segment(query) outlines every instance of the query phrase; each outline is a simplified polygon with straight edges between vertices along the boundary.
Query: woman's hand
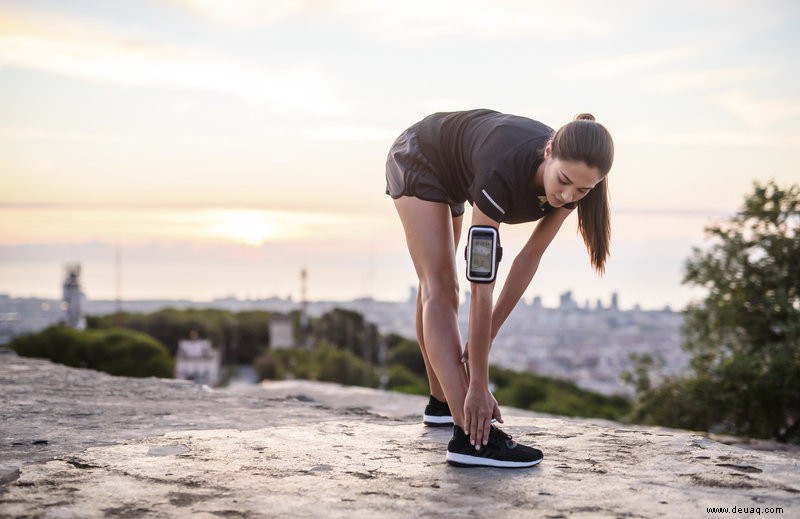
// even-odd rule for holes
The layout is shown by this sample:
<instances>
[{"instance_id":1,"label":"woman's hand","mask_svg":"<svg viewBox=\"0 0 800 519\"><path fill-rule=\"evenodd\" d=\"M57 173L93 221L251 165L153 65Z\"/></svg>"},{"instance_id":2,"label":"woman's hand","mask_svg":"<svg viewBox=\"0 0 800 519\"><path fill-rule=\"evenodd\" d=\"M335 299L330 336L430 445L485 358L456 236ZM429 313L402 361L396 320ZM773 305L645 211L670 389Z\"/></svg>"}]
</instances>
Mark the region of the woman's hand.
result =
<instances>
[{"instance_id":1,"label":"woman's hand","mask_svg":"<svg viewBox=\"0 0 800 519\"><path fill-rule=\"evenodd\" d=\"M465 433L469 436L471 444L478 450L488 443L489 434L493 417L499 422L504 423L496 400L489 390L484 387L480 387L470 384L465 400L464 406L465 420Z\"/></svg>"}]
</instances>

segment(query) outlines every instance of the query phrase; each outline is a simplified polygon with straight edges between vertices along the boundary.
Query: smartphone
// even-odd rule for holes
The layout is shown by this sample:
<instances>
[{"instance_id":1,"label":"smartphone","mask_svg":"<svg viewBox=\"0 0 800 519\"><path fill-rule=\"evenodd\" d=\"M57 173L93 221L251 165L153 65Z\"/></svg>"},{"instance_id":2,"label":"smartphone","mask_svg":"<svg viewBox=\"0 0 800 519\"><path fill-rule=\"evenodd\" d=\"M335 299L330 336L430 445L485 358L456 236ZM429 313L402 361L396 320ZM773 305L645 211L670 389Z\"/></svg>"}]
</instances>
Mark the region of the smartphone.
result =
<instances>
[{"instance_id":1,"label":"smartphone","mask_svg":"<svg viewBox=\"0 0 800 519\"><path fill-rule=\"evenodd\" d=\"M467 244L465 250L465 256L467 263L467 279L472 282L481 283L490 283L495 280L497 273L497 268L502 255L502 248L499 244L499 234L496 228L488 226L472 226L469 230Z\"/></svg>"}]
</instances>

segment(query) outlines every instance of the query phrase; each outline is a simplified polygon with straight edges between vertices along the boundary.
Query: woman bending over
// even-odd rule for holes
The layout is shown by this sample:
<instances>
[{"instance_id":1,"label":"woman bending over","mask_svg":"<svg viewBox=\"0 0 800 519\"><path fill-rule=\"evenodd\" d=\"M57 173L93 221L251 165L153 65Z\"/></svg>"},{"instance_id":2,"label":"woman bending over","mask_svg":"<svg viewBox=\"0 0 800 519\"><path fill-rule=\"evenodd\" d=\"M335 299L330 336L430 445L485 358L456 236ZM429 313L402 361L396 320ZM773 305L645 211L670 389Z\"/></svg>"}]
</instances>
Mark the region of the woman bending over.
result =
<instances>
[{"instance_id":1,"label":"woman bending over","mask_svg":"<svg viewBox=\"0 0 800 519\"><path fill-rule=\"evenodd\" d=\"M423 420L429 425L453 425L453 438L448 444L447 461L454 465L471 466L529 467L542 461L540 450L518 444L494 425L493 420L503 422L498 404L489 390L489 351L494 337L531 282L543 254L566 219L577 207L578 226L595 270L602 275L609 250L610 232L607 176L613 163L614 147L610 133L589 114L582 114L556 131L535 120L485 109L432 114L403 132L391 147L386 166L387 193L392 197L403 226L407 244L419 281L416 315L416 329L430 385L431 398ZM456 262L465 204L467 200L473 206L471 226L490 227L499 233L501 225L538 221L525 245L514 259L495 306L493 305L494 277L488 282L472 282L466 352L462 352L457 319L459 296ZM462 359L468 359L468 373Z\"/></svg>"}]
</instances>

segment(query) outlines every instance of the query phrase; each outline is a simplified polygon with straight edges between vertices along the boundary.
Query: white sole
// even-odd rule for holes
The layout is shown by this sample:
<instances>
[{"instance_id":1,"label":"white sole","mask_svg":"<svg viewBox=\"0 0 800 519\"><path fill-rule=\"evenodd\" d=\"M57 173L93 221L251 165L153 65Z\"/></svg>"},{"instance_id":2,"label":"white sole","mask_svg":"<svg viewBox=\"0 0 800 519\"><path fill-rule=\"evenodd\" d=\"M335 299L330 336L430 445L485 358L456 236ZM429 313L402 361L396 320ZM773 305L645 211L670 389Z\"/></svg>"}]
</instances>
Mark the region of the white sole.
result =
<instances>
[{"instance_id":1,"label":"white sole","mask_svg":"<svg viewBox=\"0 0 800 519\"><path fill-rule=\"evenodd\" d=\"M461 465L470 466L485 466L503 468L523 468L535 466L543 460L541 459L529 462L524 462L506 461L454 453L447 451L447 461Z\"/></svg>"},{"instance_id":2,"label":"white sole","mask_svg":"<svg viewBox=\"0 0 800 519\"><path fill-rule=\"evenodd\" d=\"M423 423L429 424L446 425L452 425L453 421L452 416L439 416L423 415Z\"/></svg>"},{"instance_id":3,"label":"white sole","mask_svg":"<svg viewBox=\"0 0 800 519\"><path fill-rule=\"evenodd\" d=\"M449 426L454 424L452 416L439 416L423 415L423 423L427 425L447 425ZM490 423L495 424L496 423L496 419L492 418Z\"/></svg>"}]
</instances>

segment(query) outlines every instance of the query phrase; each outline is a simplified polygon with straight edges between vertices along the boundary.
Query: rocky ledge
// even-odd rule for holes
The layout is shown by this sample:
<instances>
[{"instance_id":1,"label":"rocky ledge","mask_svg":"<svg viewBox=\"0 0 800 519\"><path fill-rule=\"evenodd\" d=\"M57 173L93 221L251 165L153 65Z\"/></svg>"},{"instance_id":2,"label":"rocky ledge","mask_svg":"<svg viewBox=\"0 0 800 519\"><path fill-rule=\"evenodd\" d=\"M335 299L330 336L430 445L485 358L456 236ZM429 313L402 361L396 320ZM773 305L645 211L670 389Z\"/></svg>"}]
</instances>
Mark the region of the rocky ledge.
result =
<instances>
[{"instance_id":1,"label":"rocky ledge","mask_svg":"<svg viewBox=\"0 0 800 519\"><path fill-rule=\"evenodd\" d=\"M727 517L769 516L800 517L800 462L795 452L741 448L688 431L630 426L595 420L567 419L506 408L504 429L521 442L536 445L545 452L544 462L535 468L518 470L454 468L443 462L450 430L425 428L418 419L426 399L382 391L300 381L269 383L212 390L183 381L122 378L7 354L0 356L0 397L2 404L0 435L0 517L210 517L492 517L650 517L701 517L711 515L710 508L728 508Z\"/></svg>"}]
</instances>

